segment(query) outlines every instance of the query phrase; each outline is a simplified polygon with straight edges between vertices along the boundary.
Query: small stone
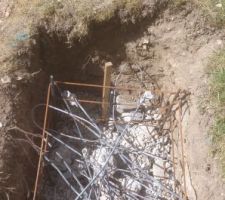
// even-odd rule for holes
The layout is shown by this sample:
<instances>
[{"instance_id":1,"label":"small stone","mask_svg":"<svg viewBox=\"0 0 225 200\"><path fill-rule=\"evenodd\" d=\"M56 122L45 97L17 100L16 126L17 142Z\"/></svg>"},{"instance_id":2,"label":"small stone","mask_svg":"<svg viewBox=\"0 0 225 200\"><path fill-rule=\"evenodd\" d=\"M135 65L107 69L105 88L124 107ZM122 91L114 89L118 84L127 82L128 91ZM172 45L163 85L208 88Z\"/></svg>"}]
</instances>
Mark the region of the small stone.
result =
<instances>
[{"instance_id":1,"label":"small stone","mask_svg":"<svg viewBox=\"0 0 225 200\"><path fill-rule=\"evenodd\" d=\"M150 115L146 115L145 118L147 120L152 120L154 118Z\"/></svg>"},{"instance_id":2,"label":"small stone","mask_svg":"<svg viewBox=\"0 0 225 200\"><path fill-rule=\"evenodd\" d=\"M115 165L114 160L114 156L111 157L109 161L108 158L108 157L110 153L110 150L106 149L108 148L103 147L98 149L94 150L91 156L90 161L92 165L93 169L96 174L99 173L99 172L105 164L106 161L108 161L108 166L109 168ZM101 177L103 175L102 173Z\"/></svg>"},{"instance_id":3,"label":"small stone","mask_svg":"<svg viewBox=\"0 0 225 200\"><path fill-rule=\"evenodd\" d=\"M124 187L129 190L134 192L138 193L140 192L142 188L141 184L137 181L132 179L133 178L126 178L128 179L123 179L122 182L123 187Z\"/></svg>"},{"instance_id":4,"label":"small stone","mask_svg":"<svg viewBox=\"0 0 225 200\"><path fill-rule=\"evenodd\" d=\"M159 120L161 119L162 115L158 114L154 114L153 116L154 120L158 121Z\"/></svg>"},{"instance_id":5,"label":"small stone","mask_svg":"<svg viewBox=\"0 0 225 200\"><path fill-rule=\"evenodd\" d=\"M224 6L220 3L219 3L217 4L216 5L217 8L222 8Z\"/></svg>"},{"instance_id":6,"label":"small stone","mask_svg":"<svg viewBox=\"0 0 225 200\"><path fill-rule=\"evenodd\" d=\"M85 149L82 149L82 153L85 159L86 158L88 157L88 152L87 148L83 148Z\"/></svg>"},{"instance_id":7,"label":"small stone","mask_svg":"<svg viewBox=\"0 0 225 200\"><path fill-rule=\"evenodd\" d=\"M158 148L153 148L152 153L153 155L157 155L158 150L156 149Z\"/></svg>"},{"instance_id":8,"label":"small stone","mask_svg":"<svg viewBox=\"0 0 225 200\"><path fill-rule=\"evenodd\" d=\"M147 50L148 48L146 44L144 44L142 48L144 49L142 50Z\"/></svg>"},{"instance_id":9,"label":"small stone","mask_svg":"<svg viewBox=\"0 0 225 200\"><path fill-rule=\"evenodd\" d=\"M3 126L3 125L0 121L0 128L4 127Z\"/></svg>"},{"instance_id":10,"label":"small stone","mask_svg":"<svg viewBox=\"0 0 225 200\"><path fill-rule=\"evenodd\" d=\"M219 39L216 41L219 46L221 46L223 43L223 41Z\"/></svg>"},{"instance_id":11,"label":"small stone","mask_svg":"<svg viewBox=\"0 0 225 200\"><path fill-rule=\"evenodd\" d=\"M144 38L142 42L143 45L148 45L150 42L148 38Z\"/></svg>"},{"instance_id":12,"label":"small stone","mask_svg":"<svg viewBox=\"0 0 225 200\"><path fill-rule=\"evenodd\" d=\"M17 78L16 76L16 80L20 81L21 80L24 78L22 76L18 76Z\"/></svg>"},{"instance_id":13,"label":"small stone","mask_svg":"<svg viewBox=\"0 0 225 200\"><path fill-rule=\"evenodd\" d=\"M167 169L171 167L171 166L170 162L166 162L165 165L166 170Z\"/></svg>"},{"instance_id":14,"label":"small stone","mask_svg":"<svg viewBox=\"0 0 225 200\"><path fill-rule=\"evenodd\" d=\"M10 14L9 10L8 12L7 10L5 13L5 18L8 18Z\"/></svg>"},{"instance_id":15,"label":"small stone","mask_svg":"<svg viewBox=\"0 0 225 200\"><path fill-rule=\"evenodd\" d=\"M151 91L145 91L140 100L140 102L141 104L146 103L146 100L150 101L154 99L155 98Z\"/></svg>"},{"instance_id":16,"label":"small stone","mask_svg":"<svg viewBox=\"0 0 225 200\"><path fill-rule=\"evenodd\" d=\"M155 140L158 140L159 139L159 135L157 133L154 137Z\"/></svg>"},{"instance_id":17,"label":"small stone","mask_svg":"<svg viewBox=\"0 0 225 200\"><path fill-rule=\"evenodd\" d=\"M11 78L10 77L6 75L7 76L5 76L1 78L1 82L4 84L11 83Z\"/></svg>"},{"instance_id":18,"label":"small stone","mask_svg":"<svg viewBox=\"0 0 225 200\"><path fill-rule=\"evenodd\" d=\"M164 177L164 161L162 159L158 159L158 161L157 159L153 165L153 176L158 177L156 178L160 178Z\"/></svg>"},{"instance_id":19,"label":"small stone","mask_svg":"<svg viewBox=\"0 0 225 200\"><path fill-rule=\"evenodd\" d=\"M184 52L183 51L181 55L183 56L186 56L186 53Z\"/></svg>"}]
</instances>

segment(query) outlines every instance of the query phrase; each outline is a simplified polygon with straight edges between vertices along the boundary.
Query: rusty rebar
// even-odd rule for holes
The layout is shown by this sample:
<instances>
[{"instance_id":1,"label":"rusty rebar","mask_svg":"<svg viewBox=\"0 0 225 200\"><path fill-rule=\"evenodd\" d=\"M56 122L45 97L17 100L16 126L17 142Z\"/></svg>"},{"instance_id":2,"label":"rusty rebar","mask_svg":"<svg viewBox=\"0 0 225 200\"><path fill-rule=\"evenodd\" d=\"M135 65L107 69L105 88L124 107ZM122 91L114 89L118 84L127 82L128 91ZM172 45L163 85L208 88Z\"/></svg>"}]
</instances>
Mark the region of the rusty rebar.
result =
<instances>
[{"instance_id":1,"label":"rusty rebar","mask_svg":"<svg viewBox=\"0 0 225 200\"><path fill-rule=\"evenodd\" d=\"M184 190L185 200L187 200L188 199L187 192L186 174L185 160L184 155L184 138L183 134L182 119L182 103L181 101L183 100L180 100L179 107L179 129L181 145L182 161L183 179L184 183Z\"/></svg>"},{"instance_id":2,"label":"rusty rebar","mask_svg":"<svg viewBox=\"0 0 225 200\"><path fill-rule=\"evenodd\" d=\"M86 187L82 188L81 192L77 191L75 192L77 196L76 199L82 198L85 193L89 194L88 200L92 198L92 194L96 196L96 198L99 196L98 191L96 193L95 188L99 183L105 181L106 185L112 192L116 194L120 192L120 188L116 189L114 185L113 187L108 179L107 181L107 172L109 161L112 155L116 152L128 152L139 155L140 154L144 156L155 157L159 158L159 156L155 156L149 153L147 154L144 152L137 149L133 149L126 147L119 146L121 141L127 133L126 134L127 128L134 124L132 120L126 123L126 127L122 129L122 131L118 129L118 135L115 140L111 143L106 140L108 138L98 138L98 142L102 149L103 146L109 149L109 153L106 160L103 165L100 169L101 170L92 177L86 176L88 168L83 168L87 171L82 172L89 182ZM41 170L43 158L46 149L45 148L47 144L47 136L49 136L60 143L63 143L64 146L69 149L72 150L64 141L51 134L47 129L48 118L49 110L48 108L54 109L56 111L67 115L77 120L83 126L87 128L94 129L98 132L98 127L89 116L83 118L70 112L61 109L53 106L49 105L51 88L48 88L47 100L46 100L44 121L42 137L41 148L38 165L37 175L35 183L34 195L33 200L35 200L37 195L38 189L39 180L41 175ZM154 177L146 173L142 168L135 164L125 154L121 154L123 159L128 163L129 173L134 174L136 173L136 169L144 178L131 177L137 181L143 186L147 188L154 184L160 185L161 189L156 189L161 193L163 190L170 193L175 199L180 199L179 195L176 194L176 191L173 191L172 186L167 186L162 182L154 179ZM179 110L180 117L179 118L179 131L181 134L181 142L183 142L182 121L182 108L183 102L180 102L177 109L177 100L181 91L179 91L174 97L163 117L159 121L155 120L156 124L155 126L161 126L159 130L165 131L164 126L167 121ZM187 198L185 171L184 148L182 144L182 153L184 180L185 194ZM132 191L128 191L131 199L138 199L142 197L139 194ZM52 165L60 175L69 186L70 189L74 189L71 186L57 167L56 165ZM80 86L96 87L103 88L103 86L84 84L75 83L75 85ZM86 139L70 136L67 137L66 134L61 134L61 136L78 140L85 141ZM136 106L135 111L132 116L133 119L135 114L140 107L137 102ZM78 155L81 163L83 158L82 157L81 152L76 153L73 151L71 151ZM172 162L166 155L164 160L169 159L166 161L171 162L175 165L174 155ZM118 122L116 118L113 118L113 121L116 127ZM81 100L75 99L78 103L75 105L79 105L79 102L84 101L90 101L88 100ZM153 198L158 199L159 195L160 194L156 194L156 197L152 192ZM99 103L96 101L91 101L89 102L83 102L86 103ZM172 145L174 141L174 137L172 135ZM69 171L71 171L70 167L66 166ZM116 87L109 87L115 89L119 89ZM102 136L101 130L98 134ZM174 182L176 181L174 175ZM147 199L146 196L142 198ZM99 104L103 104L100 101ZM92 142L91 140L86 142ZM84 110L85 114L87 112ZM135 170L132 168L134 166ZM172 109L175 107L175 110ZM138 123L139 121L134 122ZM171 129L171 126L168 128ZM144 119L143 122L144 125Z\"/></svg>"},{"instance_id":3,"label":"rusty rebar","mask_svg":"<svg viewBox=\"0 0 225 200\"><path fill-rule=\"evenodd\" d=\"M47 142L46 128L47 128L48 111L50 99L51 88L49 83L48 87L46 103L45 113L44 117L44 121L42 135L41 147L39 148L41 149L40 152L38 164L36 178L35 182L34 191L33 200L36 200L38 189L39 182L41 174L42 168L43 156L45 152L46 146L45 142Z\"/></svg>"}]
</instances>

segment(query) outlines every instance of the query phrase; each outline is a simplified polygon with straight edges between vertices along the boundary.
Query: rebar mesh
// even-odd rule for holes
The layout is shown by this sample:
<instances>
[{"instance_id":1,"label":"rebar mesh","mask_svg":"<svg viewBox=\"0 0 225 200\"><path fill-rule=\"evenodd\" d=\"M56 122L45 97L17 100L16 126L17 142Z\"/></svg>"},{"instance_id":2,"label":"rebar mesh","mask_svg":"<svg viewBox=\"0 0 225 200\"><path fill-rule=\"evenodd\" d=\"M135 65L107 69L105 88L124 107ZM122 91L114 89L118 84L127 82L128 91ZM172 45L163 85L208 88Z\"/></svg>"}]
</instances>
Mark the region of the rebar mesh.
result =
<instances>
[{"instance_id":1,"label":"rebar mesh","mask_svg":"<svg viewBox=\"0 0 225 200\"><path fill-rule=\"evenodd\" d=\"M59 121L53 121L56 125L54 130L50 128L46 131L49 137L48 144L48 152L44 154L46 168L50 167L50 172L54 183L52 187L47 184L43 184L43 195L51 199L95 199L183 199L182 189L174 175L174 165L171 152L172 148L171 132L175 130L177 125L177 113L180 103L183 107L186 103L187 92L181 91L166 97L162 94L155 95L150 91L145 92L135 99L136 106L128 109L128 112L119 113L118 110L121 105L117 100L118 95L115 89L111 91L111 111L110 116L106 123L97 123L95 119L99 117L100 109L96 106L93 110L86 109L80 104L76 94L66 91L62 91L55 83L53 89L56 100L58 105L49 105L50 110ZM55 195L49 195L53 189L54 188Z\"/></svg>"}]
</instances>

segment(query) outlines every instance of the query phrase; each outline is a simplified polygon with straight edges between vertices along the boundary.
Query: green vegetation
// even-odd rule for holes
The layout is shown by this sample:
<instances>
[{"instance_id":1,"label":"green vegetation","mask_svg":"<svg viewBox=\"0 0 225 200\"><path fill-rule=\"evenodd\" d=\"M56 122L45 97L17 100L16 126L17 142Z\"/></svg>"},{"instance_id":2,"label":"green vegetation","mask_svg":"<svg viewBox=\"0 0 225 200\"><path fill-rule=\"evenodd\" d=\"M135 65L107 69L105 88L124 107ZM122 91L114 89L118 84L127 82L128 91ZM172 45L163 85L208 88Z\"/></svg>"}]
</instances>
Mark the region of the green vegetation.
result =
<instances>
[{"instance_id":1,"label":"green vegetation","mask_svg":"<svg viewBox=\"0 0 225 200\"><path fill-rule=\"evenodd\" d=\"M189 1L187 0L172 0L173 5L176 7L182 6L183 5L187 2Z\"/></svg>"},{"instance_id":2,"label":"green vegetation","mask_svg":"<svg viewBox=\"0 0 225 200\"><path fill-rule=\"evenodd\" d=\"M223 170L223 174L225 177L225 49L220 52L215 54L211 59L210 66L210 70L212 70L212 74L210 86L211 96L211 103L213 107L215 110L215 115L214 124L212 128L213 147L213 151L218 157L220 161Z\"/></svg>"}]
</instances>

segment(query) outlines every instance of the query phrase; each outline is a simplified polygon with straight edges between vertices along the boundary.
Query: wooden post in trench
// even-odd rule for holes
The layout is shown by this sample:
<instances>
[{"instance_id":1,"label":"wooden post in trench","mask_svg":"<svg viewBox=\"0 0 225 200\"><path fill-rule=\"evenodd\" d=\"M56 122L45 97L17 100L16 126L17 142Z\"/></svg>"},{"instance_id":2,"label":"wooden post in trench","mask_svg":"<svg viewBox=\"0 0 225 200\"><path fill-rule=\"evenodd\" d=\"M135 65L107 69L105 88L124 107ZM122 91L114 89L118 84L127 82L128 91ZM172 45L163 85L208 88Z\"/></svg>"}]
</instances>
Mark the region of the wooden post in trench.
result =
<instances>
[{"instance_id":1,"label":"wooden post in trench","mask_svg":"<svg viewBox=\"0 0 225 200\"><path fill-rule=\"evenodd\" d=\"M103 121L106 121L109 113L109 101L110 93L111 77L112 68L113 64L111 62L107 62L106 64L105 62L104 71L104 76L103 85L102 102L102 117Z\"/></svg>"}]
</instances>

